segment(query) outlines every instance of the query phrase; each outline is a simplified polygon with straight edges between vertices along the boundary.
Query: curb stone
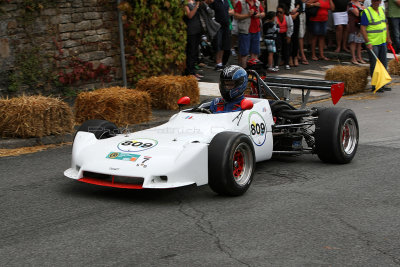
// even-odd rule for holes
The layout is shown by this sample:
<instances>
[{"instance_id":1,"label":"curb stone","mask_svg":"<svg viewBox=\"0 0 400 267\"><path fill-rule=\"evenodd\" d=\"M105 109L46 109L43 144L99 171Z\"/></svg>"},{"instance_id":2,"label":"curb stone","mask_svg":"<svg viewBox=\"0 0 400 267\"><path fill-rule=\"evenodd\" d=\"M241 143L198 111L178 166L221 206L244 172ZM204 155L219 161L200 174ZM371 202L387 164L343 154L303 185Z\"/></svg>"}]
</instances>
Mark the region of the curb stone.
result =
<instances>
[{"instance_id":1,"label":"curb stone","mask_svg":"<svg viewBox=\"0 0 400 267\"><path fill-rule=\"evenodd\" d=\"M55 144L59 144L67 142L71 142L73 137L73 134L69 133L71 134L57 135L48 136L40 137L28 138L22 139L24 138L14 139L1 139L0 142L0 149L11 149L25 147L29 147L43 145Z\"/></svg>"}]
</instances>

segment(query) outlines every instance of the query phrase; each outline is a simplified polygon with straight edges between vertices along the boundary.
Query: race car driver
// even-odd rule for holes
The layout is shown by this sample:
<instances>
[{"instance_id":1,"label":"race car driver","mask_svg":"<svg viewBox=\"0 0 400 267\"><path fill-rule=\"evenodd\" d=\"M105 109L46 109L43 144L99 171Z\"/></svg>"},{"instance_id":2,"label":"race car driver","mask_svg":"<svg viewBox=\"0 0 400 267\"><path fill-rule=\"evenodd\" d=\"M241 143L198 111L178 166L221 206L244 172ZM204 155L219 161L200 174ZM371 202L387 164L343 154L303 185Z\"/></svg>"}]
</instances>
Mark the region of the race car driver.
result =
<instances>
[{"instance_id":1,"label":"race car driver","mask_svg":"<svg viewBox=\"0 0 400 267\"><path fill-rule=\"evenodd\" d=\"M247 86L248 80L247 72L241 67L236 65L231 65L224 68L220 75L220 79L219 88L222 98L217 98L213 100L210 107L210 111L213 113L221 113L232 112L241 110L241 102L244 98L244 92Z\"/></svg>"}]
</instances>

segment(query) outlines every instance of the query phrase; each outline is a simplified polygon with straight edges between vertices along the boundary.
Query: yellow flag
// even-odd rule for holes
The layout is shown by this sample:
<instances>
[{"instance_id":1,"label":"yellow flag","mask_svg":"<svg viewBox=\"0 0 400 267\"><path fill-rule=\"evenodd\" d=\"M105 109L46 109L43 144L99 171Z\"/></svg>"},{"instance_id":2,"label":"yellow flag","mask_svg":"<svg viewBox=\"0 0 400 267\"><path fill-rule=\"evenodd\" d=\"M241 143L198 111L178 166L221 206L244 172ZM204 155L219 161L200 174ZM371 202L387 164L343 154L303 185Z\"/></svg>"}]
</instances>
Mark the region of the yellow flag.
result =
<instances>
[{"instance_id":1,"label":"yellow flag","mask_svg":"<svg viewBox=\"0 0 400 267\"><path fill-rule=\"evenodd\" d=\"M392 79L387 71L383 65L380 61L380 60L376 58L376 63L372 77L371 81L371 85L374 85L375 87L375 91L373 92L374 94L382 87L391 81Z\"/></svg>"}]
</instances>

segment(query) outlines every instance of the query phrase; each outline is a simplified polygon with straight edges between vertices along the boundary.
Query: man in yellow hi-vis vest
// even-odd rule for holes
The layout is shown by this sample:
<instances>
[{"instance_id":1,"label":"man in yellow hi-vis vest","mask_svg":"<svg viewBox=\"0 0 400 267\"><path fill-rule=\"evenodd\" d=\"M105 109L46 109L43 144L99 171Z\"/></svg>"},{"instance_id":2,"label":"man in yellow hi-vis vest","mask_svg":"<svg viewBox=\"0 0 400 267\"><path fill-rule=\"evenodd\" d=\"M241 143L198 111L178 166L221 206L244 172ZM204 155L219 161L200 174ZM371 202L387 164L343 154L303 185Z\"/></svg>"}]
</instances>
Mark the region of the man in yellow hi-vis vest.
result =
<instances>
[{"instance_id":1,"label":"man in yellow hi-vis vest","mask_svg":"<svg viewBox=\"0 0 400 267\"><path fill-rule=\"evenodd\" d=\"M382 0L372 0L371 6L364 10L361 15L361 32L363 36L367 46L369 55L370 63L370 72L372 77L375 68L376 60L374 56L370 51L371 50L374 52L385 68L387 68L387 43L392 43L389 32L388 26L385 15L384 10L380 5ZM392 89L388 87L384 87L380 89L379 88L378 92L390 91ZM371 91L375 91L374 85Z\"/></svg>"}]
</instances>

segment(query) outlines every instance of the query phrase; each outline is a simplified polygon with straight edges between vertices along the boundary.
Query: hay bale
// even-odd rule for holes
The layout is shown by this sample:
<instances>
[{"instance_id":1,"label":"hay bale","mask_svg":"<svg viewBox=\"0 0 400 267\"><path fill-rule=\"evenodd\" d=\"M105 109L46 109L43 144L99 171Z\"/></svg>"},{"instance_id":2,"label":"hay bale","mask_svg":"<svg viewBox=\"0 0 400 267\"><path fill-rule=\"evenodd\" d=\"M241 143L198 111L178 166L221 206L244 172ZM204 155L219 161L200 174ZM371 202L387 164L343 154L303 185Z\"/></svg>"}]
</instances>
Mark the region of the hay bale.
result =
<instances>
[{"instance_id":1,"label":"hay bale","mask_svg":"<svg viewBox=\"0 0 400 267\"><path fill-rule=\"evenodd\" d=\"M0 113L1 117L0 122L0 136L10 138L19 137L24 138L33 137L41 137L51 135L58 135L72 132L74 124L72 109L64 102L56 98L40 96L22 96L16 98L0 100Z\"/></svg>"},{"instance_id":2,"label":"hay bale","mask_svg":"<svg viewBox=\"0 0 400 267\"><path fill-rule=\"evenodd\" d=\"M110 121L121 127L123 126L135 124L149 121L151 117L151 108L150 97L146 92L142 92L137 90L120 87L109 87L90 92L83 92L78 95L75 101L75 119L77 123L82 123L87 120L92 119L102 119Z\"/></svg>"},{"instance_id":3,"label":"hay bale","mask_svg":"<svg viewBox=\"0 0 400 267\"><path fill-rule=\"evenodd\" d=\"M338 65L326 71L325 80L328 80L344 82L345 88L344 94L351 94L359 92L364 91L368 83L369 67L345 66Z\"/></svg>"},{"instance_id":4,"label":"hay bale","mask_svg":"<svg viewBox=\"0 0 400 267\"><path fill-rule=\"evenodd\" d=\"M398 62L394 59L393 59L389 61L388 66L388 71L390 75L400 75L400 63Z\"/></svg>"},{"instance_id":5,"label":"hay bale","mask_svg":"<svg viewBox=\"0 0 400 267\"><path fill-rule=\"evenodd\" d=\"M160 109L174 110L178 109L177 101L183 96L187 96L191 98L191 104L199 103L200 97L200 92L199 88L198 83L195 77L191 76L171 76L166 75L157 77L152 77L145 79L139 80L136 86L136 89L147 92L151 95L152 99L152 107Z\"/></svg>"}]
</instances>

